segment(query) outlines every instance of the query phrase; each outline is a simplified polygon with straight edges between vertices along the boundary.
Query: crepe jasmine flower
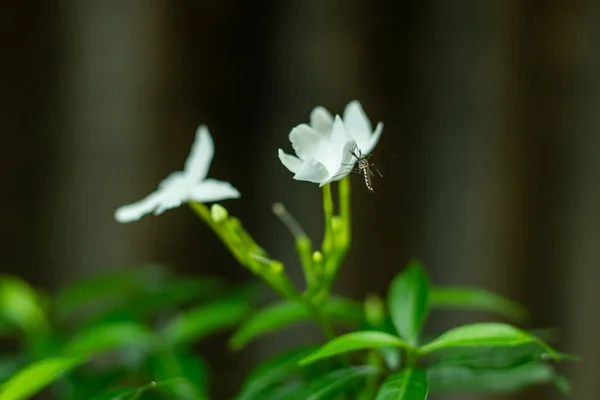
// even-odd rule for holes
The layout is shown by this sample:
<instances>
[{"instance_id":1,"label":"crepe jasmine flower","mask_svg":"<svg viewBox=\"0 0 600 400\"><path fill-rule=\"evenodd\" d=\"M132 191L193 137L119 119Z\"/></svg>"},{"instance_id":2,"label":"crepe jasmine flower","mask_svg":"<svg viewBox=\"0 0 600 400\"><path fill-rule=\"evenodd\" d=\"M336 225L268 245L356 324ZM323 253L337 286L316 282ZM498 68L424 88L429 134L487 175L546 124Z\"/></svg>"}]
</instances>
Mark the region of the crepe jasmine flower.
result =
<instances>
[{"instance_id":1,"label":"crepe jasmine flower","mask_svg":"<svg viewBox=\"0 0 600 400\"><path fill-rule=\"evenodd\" d=\"M370 155L380 138L383 128L383 123L379 122L373 132L371 123L358 100L353 100L345 107L342 120L351 137L355 140L363 156ZM315 129L325 132L332 129L334 118L324 107L316 107L311 114L311 125Z\"/></svg>"},{"instance_id":2,"label":"crepe jasmine flower","mask_svg":"<svg viewBox=\"0 0 600 400\"><path fill-rule=\"evenodd\" d=\"M166 210L180 206L182 203L193 202L205 203L240 197L240 193L230 183L206 178L214 153L214 144L208 129L205 125L200 125L197 130L195 139L189 156L185 163L184 170L172 173L158 185L158 189L140 201L120 207L115 211L115 219L122 223L138 220L144 215L152 212L157 216Z\"/></svg>"},{"instance_id":3,"label":"crepe jasmine flower","mask_svg":"<svg viewBox=\"0 0 600 400\"><path fill-rule=\"evenodd\" d=\"M380 138L384 123L379 122L374 132L372 129L372 125L358 101L352 101L346 107L342 117L338 116L333 117L324 107L317 107L311 112L309 124L302 124L294 128L288 137L297 156L288 155L279 148L279 157L284 166L294 173L294 179L318 183L322 186L333 181L341 179L350 173L357 160L352 154L357 148L364 157L370 154Z\"/></svg>"}]
</instances>

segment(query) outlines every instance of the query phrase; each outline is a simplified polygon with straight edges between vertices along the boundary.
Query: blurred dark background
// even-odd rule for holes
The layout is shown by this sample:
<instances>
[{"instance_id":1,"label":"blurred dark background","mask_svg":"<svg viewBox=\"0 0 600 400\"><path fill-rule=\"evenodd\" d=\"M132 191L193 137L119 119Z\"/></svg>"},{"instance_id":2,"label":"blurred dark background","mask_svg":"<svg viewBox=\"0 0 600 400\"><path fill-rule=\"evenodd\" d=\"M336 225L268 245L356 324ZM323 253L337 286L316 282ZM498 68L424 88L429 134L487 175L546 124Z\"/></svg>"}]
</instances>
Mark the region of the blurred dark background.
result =
<instances>
[{"instance_id":1,"label":"blurred dark background","mask_svg":"<svg viewBox=\"0 0 600 400\"><path fill-rule=\"evenodd\" d=\"M287 135L292 127L307 120L310 110L319 104L338 114L351 99L359 99L373 123L385 121L384 134L372 158L386 177L375 182L377 194L369 194L358 177L353 183L354 244L338 283L338 291L360 298L373 291L385 293L390 278L414 256L421 258L436 283L480 285L520 301L533 312L529 327L557 327L558 348L583 355L585 361L561 368L573 381L573 400L598 399L600 384L600 144L600 1L361 1L357 0L223 1L37 1L4 0L0 9L0 148L2 273L15 273L46 290L111 269L133 267L147 261L167 262L183 272L219 275L237 283L251 278L186 207L124 226L113 221L114 208L145 196L169 173L182 167L198 123L208 123L217 149L210 176L232 182L244 197L224 203L274 256L285 261L291 275L300 276L290 236L270 211L273 201L282 201L316 240L320 240L322 216L318 186L294 181L275 155L278 147L291 151ZM208 347L217 384L238 379L274 341L234 356ZM430 327L440 329L470 320L473 315L436 313ZM551 399L561 397L552 389L535 389L513 399Z\"/></svg>"}]
</instances>

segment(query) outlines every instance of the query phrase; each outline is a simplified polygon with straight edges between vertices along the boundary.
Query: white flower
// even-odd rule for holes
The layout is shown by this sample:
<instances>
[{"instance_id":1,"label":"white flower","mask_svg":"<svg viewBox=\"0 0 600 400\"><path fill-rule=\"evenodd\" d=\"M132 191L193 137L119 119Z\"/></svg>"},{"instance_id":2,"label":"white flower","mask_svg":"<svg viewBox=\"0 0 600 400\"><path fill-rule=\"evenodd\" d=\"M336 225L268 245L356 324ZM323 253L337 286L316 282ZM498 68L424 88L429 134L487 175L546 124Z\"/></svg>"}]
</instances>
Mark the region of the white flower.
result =
<instances>
[{"instance_id":1,"label":"white flower","mask_svg":"<svg viewBox=\"0 0 600 400\"><path fill-rule=\"evenodd\" d=\"M349 174L357 160L352 154L352 151L358 148L363 156L369 155L379 140L383 127L383 123L379 122L376 129L372 132L372 125L358 101L352 101L347 105L341 119L337 114L334 118L324 107L317 107L311 112L309 125L302 124L294 128L290 133L289 138L297 157L285 153L279 148L279 157L284 166L294 173L294 179L318 183L322 186L332 181L338 180Z\"/></svg>"},{"instance_id":2,"label":"white flower","mask_svg":"<svg viewBox=\"0 0 600 400\"><path fill-rule=\"evenodd\" d=\"M131 222L139 219L144 215L152 212L156 215L160 214L166 210L177 207L184 203L193 201L198 202L211 202L240 197L240 193L230 183L206 178L214 153L214 143L206 125L200 125L196 132L196 137L189 156L185 163L184 170L172 173L158 185L158 189L140 201L118 208L115 213L115 219L120 222Z\"/></svg>"}]
</instances>

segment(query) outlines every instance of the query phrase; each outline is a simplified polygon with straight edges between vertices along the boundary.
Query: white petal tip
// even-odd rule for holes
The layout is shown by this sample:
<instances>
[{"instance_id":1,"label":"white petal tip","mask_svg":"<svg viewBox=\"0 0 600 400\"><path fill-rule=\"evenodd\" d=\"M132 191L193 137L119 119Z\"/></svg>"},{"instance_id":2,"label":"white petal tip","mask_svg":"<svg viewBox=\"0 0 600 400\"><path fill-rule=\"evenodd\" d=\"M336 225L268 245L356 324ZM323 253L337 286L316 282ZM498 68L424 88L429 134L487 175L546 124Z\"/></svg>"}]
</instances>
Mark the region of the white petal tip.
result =
<instances>
[{"instance_id":1,"label":"white petal tip","mask_svg":"<svg viewBox=\"0 0 600 400\"><path fill-rule=\"evenodd\" d=\"M127 206L118 208L115 212L114 215L115 220L120 223L128 223L136 221L140 219L142 215L131 213Z\"/></svg>"},{"instance_id":2,"label":"white petal tip","mask_svg":"<svg viewBox=\"0 0 600 400\"><path fill-rule=\"evenodd\" d=\"M207 180L198 184L190 189L185 201L189 202L193 201L201 203L215 203L223 200L241 198L241 193L228 182L211 179L207 179Z\"/></svg>"},{"instance_id":3,"label":"white petal tip","mask_svg":"<svg viewBox=\"0 0 600 400\"><path fill-rule=\"evenodd\" d=\"M281 162L289 171L293 173L297 173L298 172L300 168L302 163L301 160L294 156L285 153L282 149L278 149L278 156Z\"/></svg>"},{"instance_id":4,"label":"white petal tip","mask_svg":"<svg viewBox=\"0 0 600 400\"><path fill-rule=\"evenodd\" d=\"M364 109L363 109L361 104L360 101L356 100L351 100L347 105L345 109L348 110L355 109L352 111L357 111L361 113L362 114L364 114Z\"/></svg>"},{"instance_id":5,"label":"white petal tip","mask_svg":"<svg viewBox=\"0 0 600 400\"><path fill-rule=\"evenodd\" d=\"M196 131L196 135L198 136L203 135L210 135L207 125L203 124L200 124L197 129Z\"/></svg>"}]
</instances>

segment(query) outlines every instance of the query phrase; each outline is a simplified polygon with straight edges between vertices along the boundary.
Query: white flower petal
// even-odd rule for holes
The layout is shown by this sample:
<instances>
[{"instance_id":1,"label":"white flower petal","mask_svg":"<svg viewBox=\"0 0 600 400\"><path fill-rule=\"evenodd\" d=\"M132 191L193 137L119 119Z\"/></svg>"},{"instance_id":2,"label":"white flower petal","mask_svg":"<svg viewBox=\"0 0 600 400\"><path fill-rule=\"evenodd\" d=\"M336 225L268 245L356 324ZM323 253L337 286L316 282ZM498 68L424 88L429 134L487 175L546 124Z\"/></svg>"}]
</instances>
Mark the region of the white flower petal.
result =
<instances>
[{"instance_id":1,"label":"white flower petal","mask_svg":"<svg viewBox=\"0 0 600 400\"><path fill-rule=\"evenodd\" d=\"M169 209L177 207L182 204L193 200L203 202L211 202L231 198L240 197L240 193L228 183L205 178L214 154L214 144L207 127L201 124L197 129L195 139L189 156L185 163L184 171L176 171L159 183L159 189L139 202L124 206L116 210L115 217L119 222L128 222L136 220L142 216L151 212L157 215Z\"/></svg>"},{"instance_id":2,"label":"white flower petal","mask_svg":"<svg viewBox=\"0 0 600 400\"><path fill-rule=\"evenodd\" d=\"M189 183L183 180L174 185L170 185L166 187L161 190L161 195L160 202L158 206L154 212L155 215L158 215L169 209L175 208L186 202L187 198Z\"/></svg>"},{"instance_id":3,"label":"white flower petal","mask_svg":"<svg viewBox=\"0 0 600 400\"><path fill-rule=\"evenodd\" d=\"M354 139L359 143L367 143L372 133L372 126L363 109L359 102L355 100L349 103L346 107L343 114L343 120L348 130Z\"/></svg>"},{"instance_id":4,"label":"white flower petal","mask_svg":"<svg viewBox=\"0 0 600 400\"><path fill-rule=\"evenodd\" d=\"M325 148L320 153L321 157L318 159L325 167L328 173L327 180L332 179L340 168L340 163L341 165L345 145L352 140L352 139L346 130L344 124L339 116L336 116L331 134L331 139Z\"/></svg>"},{"instance_id":5,"label":"white flower petal","mask_svg":"<svg viewBox=\"0 0 600 400\"><path fill-rule=\"evenodd\" d=\"M184 172L192 181L200 181L206 177L214 154L214 144L212 138L206 125L200 125L197 129L194 143L193 144L189 155L185 163Z\"/></svg>"},{"instance_id":6,"label":"white flower petal","mask_svg":"<svg viewBox=\"0 0 600 400\"><path fill-rule=\"evenodd\" d=\"M345 145L348 141L352 140L356 140L349 132L345 124L338 114L335 118L331 133L331 143L336 144L340 148Z\"/></svg>"},{"instance_id":7,"label":"white flower petal","mask_svg":"<svg viewBox=\"0 0 600 400\"><path fill-rule=\"evenodd\" d=\"M302 166L293 178L296 180L306 181L314 183L319 183L327 178L328 172L324 165L313 158L308 158L310 159L303 160Z\"/></svg>"},{"instance_id":8,"label":"white flower petal","mask_svg":"<svg viewBox=\"0 0 600 400\"><path fill-rule=\"evenodd\" d=\"M279 158L282 163L289 171L293 173L297 173L302 165L302 161L298 158L294 156L286 154L282 149L279 149L278 152Z\"/></svg>"},{"instance_id":9,"label":"white flower petal","mask_svg":"<svg viewBox=\"0 0 600 400\"><path fill-rule=\"evenodd\" d=\"M228 182L215 180L216 179L207 179L190 188L188 195L188 201L194 201L203 203L214 202L227 199L238 198L241 196L240 192Z\"/></svg>"},{"instance_id":10,"label":"white flower petal","mask_svg":"<svg viewBox=\"0 0 600 400\"><path fill-rule=\"evenodd\" d=\"M307 159L314 156L315 153L318 152L324 141L324 136L306 124L302 124L293 128L289 135L289 139L296 154L301 160Z\"/></svg>"},{"instance_id":11,"label":"white flower petal","mask_svg":"<svg viewBox=\"0 0 600 400\"><path fill-rule=\"evenodd\" d=\"M366 143L360 143L357 141L358 146L361 150L363 156L367 156L371 153L378 142L380 138L382 131L383 127L383 123L379 122L373 134Z\"/></svg>"},{"instance_id":12,"label":"white flower petal","mask_svg":"<svg viewBox=\"0 0 600 400\"><path fill-rule=\"evenodd\" d=\"M321 183L320 187L321 186L332 181L336 181L341 179L350 173L358 160L352 153L357 146L356 141L352 140L347 142L343 147L342 152L342 156L341 161L337 170L331 177L325 181Z\"/></svg>"},{"instance_id":13,"label":"white flower petal","mask_svg":"<svg viewBox=\"0 0 600 400\"><path fill-rule=\"evenodd\" d=\"M333 116L323 107L319 106L314 108L310 116L310 126L314 129L323 134L328 136L333 128L333 124L334 120Z\"/></svg>"},{"instance_id":14,"label":"white flower petal","mask_svg":"<svg viewBox=\"0 0 600 400\"><path fill-rule=\"evenodd\" d=\"M378 123L375 133L371 131L372 125L358 101L352 101L346 106L342 119L338 114L334 117L323 107L316 107L310 114L310 125L302 124L294 128L290 133L289 137L298 158L285 154L280 148L278 156L286 168L295 173L294 179L318 183L322 186L327 183L340 179L350 173L357 160L350 151L358 148L363 156L370 154L380 138L383 127L382 123Z\"/></svg>"},{"instance_id":15,"label":"white flower petal","mask_svg":"<svg viewBox=\"0 0 600 400\"><path fill-rule=\"evenodd\" d=\"M181 171L177 171L172 173L166 178L161 181L158 186L160 189L169 187L177 182L179 182L186 178L185 172Z\"/></svg>"},{"instance_id":16,"label":"white flower petal","mask_svg":"<svg viewBox=\"0 0 600 400\"><path fill-rule=\"evenodd\" d=\"M161 191L155 191L143 199L137 202L119 207L115 212L114 216L117 221L122 223L126 223L138 220L143 216L156 210L161 202Z\"/></svg>"}]
</instances>

